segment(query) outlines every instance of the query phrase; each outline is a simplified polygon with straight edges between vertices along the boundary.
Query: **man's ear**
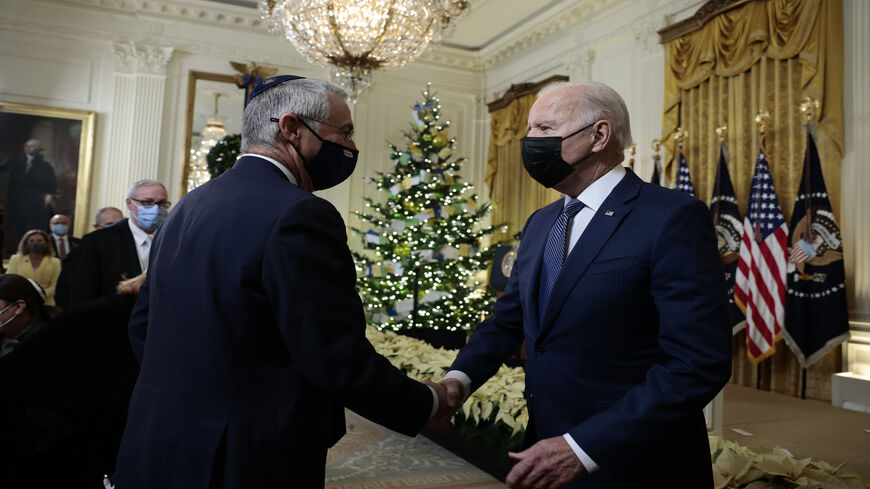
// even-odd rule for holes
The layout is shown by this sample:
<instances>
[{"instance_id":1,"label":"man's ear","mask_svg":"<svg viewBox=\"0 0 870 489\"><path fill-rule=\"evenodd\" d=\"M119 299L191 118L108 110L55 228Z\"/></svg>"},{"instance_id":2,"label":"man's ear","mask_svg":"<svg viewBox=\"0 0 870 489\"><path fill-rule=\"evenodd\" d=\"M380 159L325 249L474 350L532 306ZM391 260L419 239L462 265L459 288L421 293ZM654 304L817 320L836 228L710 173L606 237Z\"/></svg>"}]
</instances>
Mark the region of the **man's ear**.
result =
<instances>
[{"instance_id":1,"label":"man's ear","mask_svg":"<svg viewBox=\"0 0 870 489\"><path fill-rule=\"evenodd\" d=\"M298 145L299 141L301 124L298 118L294 114L286 113L279 118L278 124L280 133L283 138L294 145Z\"/></svg>"},{"instance_id":2,"label":"man's ear","mask_svg":"<svg viewBox=\"0 0 870 489\"><path fill-rule=\"evenodd\" d=\"M592 149L597 152L603 151L608 145L613 135L613 129L608 120L601 120L593 126L593 133L594 141Z\"/></svg>"}]
</instances>

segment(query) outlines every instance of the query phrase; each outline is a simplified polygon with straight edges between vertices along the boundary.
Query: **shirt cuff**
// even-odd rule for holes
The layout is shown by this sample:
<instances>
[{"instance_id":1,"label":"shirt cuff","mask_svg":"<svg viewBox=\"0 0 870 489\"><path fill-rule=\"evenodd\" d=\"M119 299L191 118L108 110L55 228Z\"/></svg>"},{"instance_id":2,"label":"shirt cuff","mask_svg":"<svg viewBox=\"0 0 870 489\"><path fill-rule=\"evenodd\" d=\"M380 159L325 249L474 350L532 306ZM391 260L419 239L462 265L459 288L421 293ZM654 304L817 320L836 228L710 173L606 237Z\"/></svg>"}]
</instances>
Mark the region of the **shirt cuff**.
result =
<instances>
[{"instance_id":1,"label":"shirt cuff","mask_svg":"<svg viewBox=\"0 0 870 489\"><path fill-rule=\"evenodd\" d=\"M463 404L467 400L470 395L471 387L472 382L468 375L461 371L455 370L451 370L444 376L442 380L447 379L455 379L460 381L463 387Z\"/></svg>"},{"instance_id":2,"label":"shirt cuff","mask_svg":"<svg viewBox=\"0 0 870 489\"><path fill-rule=\"evenodd\" d=\"M439 405L439 401L437 393L434 388L428 385L427 386L430 390L433 396L433 406L429 417L430 419L435 415L438 410Z\"/></svg>"},{"instance_id":3,"label":"shirt cuff","mask_svg":"<svg viewBox=\"0 0 870 489\"><path fill-rule=\"evenodd\" d=\"M575 441L570 434L566 433L563 436L588 473L592 473L600 468Z\"/></svg>"}]
</instances>

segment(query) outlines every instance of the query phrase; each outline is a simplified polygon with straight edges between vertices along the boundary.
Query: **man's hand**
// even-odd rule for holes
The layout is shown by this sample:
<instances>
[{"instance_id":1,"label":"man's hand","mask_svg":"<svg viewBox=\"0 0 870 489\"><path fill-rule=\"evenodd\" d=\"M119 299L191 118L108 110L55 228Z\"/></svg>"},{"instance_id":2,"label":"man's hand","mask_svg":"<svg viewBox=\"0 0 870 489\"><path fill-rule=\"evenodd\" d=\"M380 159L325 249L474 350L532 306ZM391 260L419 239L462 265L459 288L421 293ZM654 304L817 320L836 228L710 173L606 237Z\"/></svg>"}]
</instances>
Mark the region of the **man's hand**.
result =
<instances>
[{"instance_id":1,"label":"man's hand","mask_svg":"<svg viewBox=\"0 0 870 489\"><path fill-rule=\"evenodd\" d=\"M437 412L430 419L427 425L430 429L440 430L446 428L452 418L461 406L463 397L463 390L461 382L455 379L445 379L438 383L427 380L423 382L436 390L439 402Z\"/></svg>"},{"instance_id":2,"label":"man's hand","mask_svg":"<svg viewBox=\"0 0 870 489\"><path fill-rule=\"evenodd\" d=\"M514 489L539 488L554 489L559 488L579 478L586 473L586 470L563 436L557 436L539 441L523 452L517 453L510 452L509 457L518 461L506 478L506 482L509 488Z\"/></svg>"}]
</instances>

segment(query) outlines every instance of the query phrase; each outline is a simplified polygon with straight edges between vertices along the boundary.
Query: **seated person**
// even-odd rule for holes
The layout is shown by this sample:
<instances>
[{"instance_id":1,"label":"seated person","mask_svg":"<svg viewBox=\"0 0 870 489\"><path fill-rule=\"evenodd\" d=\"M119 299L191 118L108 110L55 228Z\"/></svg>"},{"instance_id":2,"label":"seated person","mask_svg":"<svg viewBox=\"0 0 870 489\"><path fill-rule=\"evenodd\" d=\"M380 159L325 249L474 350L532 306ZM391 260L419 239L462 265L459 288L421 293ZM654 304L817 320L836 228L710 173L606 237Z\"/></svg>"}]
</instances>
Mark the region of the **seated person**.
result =
<instances>
[{"instance_id":1,"label":"seated person","mask_svg":"<svg viewBox=\"0 0 870 489\"><path fill-rule=\"evenodd\" d=\"M55 306L54 296L58 278L61 272L61 261L56 257L53 249L50 244L50 239L47 233L41 230L31 230L26 232L19 243L18 250L10 259L7 272L35 280L44 289L46 296L44 305Z\"/></svg>"},{"instance_id":2,"label":"seated person","mask_svg":"<svg viewBox=\"0 0 870 489\"><path fill-rule=\"evenodd\" d=\"M0 358L9 354L19 345L21 341L34 334L49 316L44 306L45 293L41 286L31 279L10 273L0 275L0 328L2 332L0 336Z\"/></svg>"},{"instance_id":3,"label":"seated person","mask_svg":"<svg viewBox=\"0 0 870 489\"><path fill-rule=\"evenodd\" d=\"M0 475L0 487L102 487L103 474L112 474L127 414L127 407L140 368L131 350L126 326L144 275L118 284L117 293L90 301L43 323L36 333L27 336L12 353L0 359L0 377L3 381L3 401L0 408L0 460L4 461ZM26 278L0 275L0 303L17 294L2 294L8 277L22 280L32 289ZM10 313L0 310L0 320Z\"/></svg>"}]
</instances>

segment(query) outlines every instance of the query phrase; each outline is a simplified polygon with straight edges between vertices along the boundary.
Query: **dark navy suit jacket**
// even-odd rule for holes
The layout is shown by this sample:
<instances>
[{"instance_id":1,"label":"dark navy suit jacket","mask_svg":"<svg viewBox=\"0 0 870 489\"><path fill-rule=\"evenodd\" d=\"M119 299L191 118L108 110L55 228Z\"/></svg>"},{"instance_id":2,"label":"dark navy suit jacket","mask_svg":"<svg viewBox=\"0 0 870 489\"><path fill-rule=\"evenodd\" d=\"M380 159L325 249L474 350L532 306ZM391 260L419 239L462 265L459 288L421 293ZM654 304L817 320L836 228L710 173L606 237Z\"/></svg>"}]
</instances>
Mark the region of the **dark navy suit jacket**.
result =
<instances>
[{"instance_id":1,"label":"dark navy suit jacket","mask_svg":"<svg viewBox=\"0 0 870 489\"><path fill-rule=\"evenodd\" d=\"M543 314L538 312L538 290L543 251L548 234L563 206L562 199L534 213L525 225L517 258L504 295L498 300L493 317L479 325L451 368L469 374L474 390L493 374L504 359L518 350L524 338L527 346L526 397L531 416L525 444L568 433L601 468L570 487L646 487L665 480L668 486L699 488L712 487L712 475L703 408L728 381L731 371L731 331L728 324L727 299L714 230L704 203L679 192L644 183L629 170L599 209L568 256Z\"/></svg>"},{"instance_id":2,"label":"dark navy suit jacket","mask_svg":"<svg viewBox=\"0 0 870 489\"><path fill-rule=\"evenodd\" d=\"M406 377L376 352L366 339L363 307L355 289L356 275L342 219L332 204L295 186L271 163L258 157L243 157L228 172L189 193L172 211L152 243L148 274L130 321L131 345L141 361L141 371L132 398L114 481L119 488L314 487L302 482L308 473L322 485L325 451L345 434L344 406L395 431L415 435L428 419L434 401L429 388Z\"/></svg>"}]
</instances>

